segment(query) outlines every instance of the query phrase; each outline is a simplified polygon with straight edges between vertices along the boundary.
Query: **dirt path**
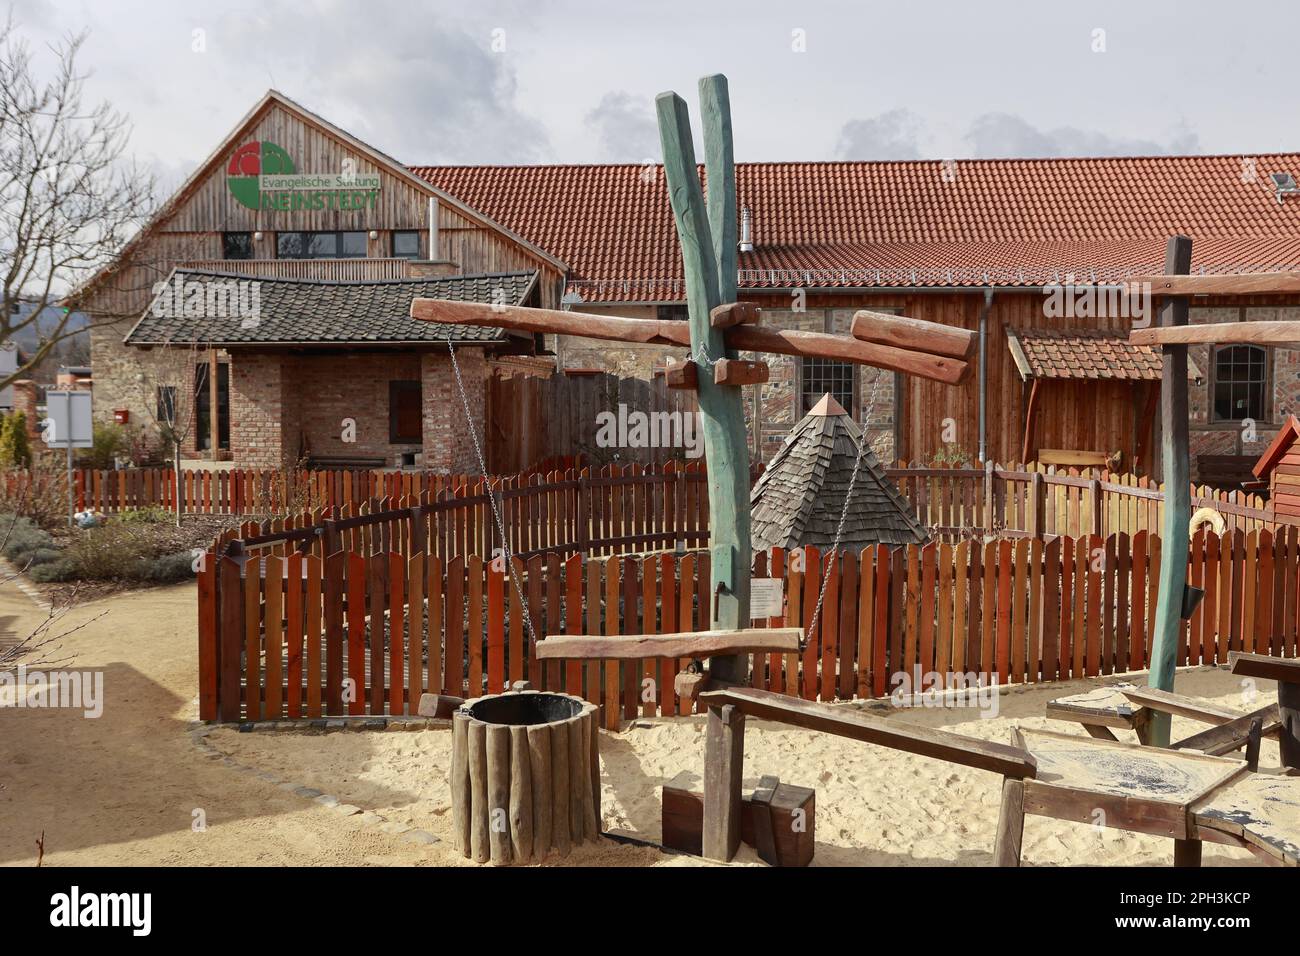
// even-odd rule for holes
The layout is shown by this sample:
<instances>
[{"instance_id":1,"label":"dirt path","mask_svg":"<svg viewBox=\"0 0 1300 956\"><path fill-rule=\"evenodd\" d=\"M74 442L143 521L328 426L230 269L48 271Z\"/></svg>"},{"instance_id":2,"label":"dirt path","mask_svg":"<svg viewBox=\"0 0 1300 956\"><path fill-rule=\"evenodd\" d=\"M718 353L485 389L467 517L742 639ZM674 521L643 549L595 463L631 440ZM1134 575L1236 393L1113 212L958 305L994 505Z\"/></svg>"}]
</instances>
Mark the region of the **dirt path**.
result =
<instances>
[{"instance_id":1,"label":"dirt path","mask_svg":"<svg viewBox=\"0 0 1300 956\"><path fill-rule=\"evenodd\" d=\"M76 654L70 668L104 671L104 715L90 720L77 710L0 708L0 864L29 865L35 861L35 840L45 831L45 865L218 864L416 864L427 860L430 853L211 759L204 759L189 739L188 724L196 717L195 587L191 584L114 596L76 609L67 620L70 625L103 615L63 641L64 653ZM0 631L26 633L44 614L12 584L0 585ZM207 831L195 832L191 826L196 808L206 814Z\"/></svg>"}]
</instances>

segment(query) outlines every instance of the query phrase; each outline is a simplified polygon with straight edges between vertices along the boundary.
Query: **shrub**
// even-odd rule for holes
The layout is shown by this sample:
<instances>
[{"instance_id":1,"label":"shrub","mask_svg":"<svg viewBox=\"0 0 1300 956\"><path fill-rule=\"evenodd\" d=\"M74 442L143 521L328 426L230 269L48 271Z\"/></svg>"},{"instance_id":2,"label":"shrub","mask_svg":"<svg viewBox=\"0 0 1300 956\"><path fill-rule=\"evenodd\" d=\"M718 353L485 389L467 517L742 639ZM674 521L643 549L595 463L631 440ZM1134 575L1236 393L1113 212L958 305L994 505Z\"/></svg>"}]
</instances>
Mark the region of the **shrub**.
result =
<instances>
[{"instance_id":1,"label":"shrub","mask_svg":"<svg viewBox=\"0 0 1300 956\"><path fill-rule=\"evenodd\" d=\"M0 540L3 544L2 552L6 558L17 564L25 563L27 555L38 550L53 548L54 542L49 534L34 524L29 518L10 515L0 515Z\"/></svg>"},{"instance_id":2,"label":"shrub","mask_svg":"<svg viewBox=\"0 0 1300 956\"><path fill-rule=\"evenodd\" d=\"M116 459L127 454L129 450L129 443L123 427L115 423L95 422L93 426L92 447L82 454L81 465L95 469L111 469L115 467Z\"/></svg>"},{"instance_id":3,"label":"shrub","mask_svg":"<svg viewBox=\"0 0 1300 956\"><path fill-rule=\"evenodd\" d=\"M28 576L37 583L49 583L69 581L78 577L78 570L75 564L67 557L61 557L57 560L33 566L28 569Z\"/></svg>"},{"instance_id":4,"label":"shrub","mask_svg":"<svg viewBox=\"0 0 1300 956\"><path fill-rule=\"evenodd\" d=\"M66 472L61 468L38 467L10 472L0 482L0 514L9 515L15 514L32 519L38 526L48 528L65 525L67 518ZM0 540L2 540L8 523L0 525Z\"/></svg>"},{"instance_id":5,"label":"shrub","mask_svg":"<svg viewBox=\"0 0 1300 956\"><path fill-rule=\"evenodd\" d=\"M138 575L142 580L154 583L170 583L187 580L193 578L193 557L190 551L185 550L153 558L146 558L141 560L138 567Z\"/></svg>"},{"instance_id":6,"label":"shrub","mask_svg":"<svg viewBox=\"0 0 1300 956\"><path fill-rule=\"evenodd\" d=\"M174 518L172 513L158 506L151 506L145 508L127 510L120 513L115 520L128 524L142 524L146 525L172 522Z\"/></svg>"},{"instance_id":7,"label":"shrub","mask_svg":"<svg viewBox=\"0 0 1300 956\"><path fill-rule=\"evenodd\" d=\"M135 578L141 560L150 556L149 542L139 526L114 522L101 527L87 529L73 540L67 550L67 557L77 569L77 576L84 579L115 580Z\"/></svg>"},{"instance_id":8,"label":"shrub","mask_svg":"<svg viewBox=\"0 0 1300 956\"><path fill-rule=\"evenodd\" d=\"M31 452L28 440L25 412L16 412L5 417L0 425L0 466L9 467L29 467L31 463Z\"/></svg>"}]
</instances>

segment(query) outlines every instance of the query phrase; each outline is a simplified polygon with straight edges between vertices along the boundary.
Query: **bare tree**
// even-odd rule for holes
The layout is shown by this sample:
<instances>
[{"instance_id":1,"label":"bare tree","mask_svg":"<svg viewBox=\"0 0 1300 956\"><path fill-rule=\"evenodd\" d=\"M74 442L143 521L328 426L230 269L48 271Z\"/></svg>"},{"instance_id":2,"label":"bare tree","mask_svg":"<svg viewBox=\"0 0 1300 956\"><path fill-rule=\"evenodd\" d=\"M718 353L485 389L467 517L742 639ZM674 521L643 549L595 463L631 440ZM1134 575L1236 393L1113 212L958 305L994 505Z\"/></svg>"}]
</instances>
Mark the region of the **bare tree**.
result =
<instances>
[{"instance_id":1,"label":"bare tree","mask_svg":"<svg viewBox=\"0 0 1300 956\"><path fill-rule=\"evenodd\" d=\"M22 333L35 334L37 344L17 370L0 378L0 389L25 376L60 342L82 330L69 326L70 313L59 305L62 297L120 254L142 223L151 215L155 205L153 177L123 157L131 129L127 119L106 102L88 106L84 94L85 75L75 64L86 34L70 34L47 48L55 63L48 78L39 78L30 46L17 32L11 12L0 27L0 270L3 274L3 310L0 314L0 345Z\"/></svg>"},{"instance_id":2,"label":"bare tree","mask_svg":"<svg viewBox=\"0 0 1300 956\"><path fill-rule=\"evenodd\" d=\"M181 493L181 464L183 447L194 432L197 419L197 394L207 386L208 363L200 361L200 357L209 353L209 346L196 341L178 342L169 340L151 350L153 354L148 362L142 362L136 376L136 383L140 404L146 411L163 441L171 449L176 487L176 525L180 527L183 510L183 497Z\"/></svg>"}]
</instances>

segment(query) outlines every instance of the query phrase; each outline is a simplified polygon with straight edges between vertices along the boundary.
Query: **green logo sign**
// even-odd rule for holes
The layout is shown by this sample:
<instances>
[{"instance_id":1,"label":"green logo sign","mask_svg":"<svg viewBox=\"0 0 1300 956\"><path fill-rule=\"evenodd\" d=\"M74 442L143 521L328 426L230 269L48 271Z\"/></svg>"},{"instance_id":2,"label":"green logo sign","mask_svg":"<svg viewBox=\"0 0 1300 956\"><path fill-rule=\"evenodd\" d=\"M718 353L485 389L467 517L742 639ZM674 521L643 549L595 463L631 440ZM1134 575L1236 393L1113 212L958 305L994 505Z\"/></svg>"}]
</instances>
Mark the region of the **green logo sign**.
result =
<instances>
[{"instance_id":1,"label":"green logo sign","mask_svg":"<svg viewBox=\"0 0 1300 956\"><path fill-rule=\"evenodd\" d=\"M292 158L283 148L269 141L251 141L237 149L228 164L227 181L231 194L241 204L253 210L359 210L376 208L380 189L380 177L376 174L359 174L346 168L353 160L345 160L345 170L340 173L298 173Z\"/></svg>"}]
</instances>

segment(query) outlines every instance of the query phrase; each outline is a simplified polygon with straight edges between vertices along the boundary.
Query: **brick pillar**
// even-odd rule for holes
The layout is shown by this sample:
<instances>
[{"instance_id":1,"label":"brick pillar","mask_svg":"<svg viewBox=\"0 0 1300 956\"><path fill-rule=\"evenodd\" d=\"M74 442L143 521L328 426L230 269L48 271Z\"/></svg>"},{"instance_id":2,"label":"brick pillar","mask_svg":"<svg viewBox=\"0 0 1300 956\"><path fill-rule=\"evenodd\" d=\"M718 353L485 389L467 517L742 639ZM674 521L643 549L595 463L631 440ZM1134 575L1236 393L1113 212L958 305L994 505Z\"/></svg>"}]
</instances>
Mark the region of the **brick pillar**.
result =
<instances>
[{"instance_id":1,"label":"brick pillar","mask_svg":"<svg viewBox=\"0 0 1300 956\"><path fill-rule=\"evenodd\" d=\"M39 394L39 386L32 380L23 379L13 382L13 412L24 414L29 443L34 453L45 447L40 441L41 430L37 414L37 406Z\"/></svg>"},{"instance_id":2,"label":"brick pillar","mask_svg":"<svg viewBox=\"0 0 1300 956\"><path fill-rule=\"evenodd\" d=\"M422 430L424 467L429 470L457 474L479 474L480 468L469 429L466 424L464 408L447 352L429 352L422 355L421 368L423 424ZM458 347L456 353L470 408L473 427L481 441L484 437L487 363L482 348Z\"/></svg>"},{"instance_id":3,"label":"brick pillar","mask_svg":"<svg viewBox=\"0 0 1300 956\"><path fill-rule=\"evenodd\" d=\"M230 381L230 421L232 456L237 463L251 467L281 468L291 465L293 423L284 421L286 411L284 361L280 355L248 353L233 357Z\"/></svg>"}]
</instances>

